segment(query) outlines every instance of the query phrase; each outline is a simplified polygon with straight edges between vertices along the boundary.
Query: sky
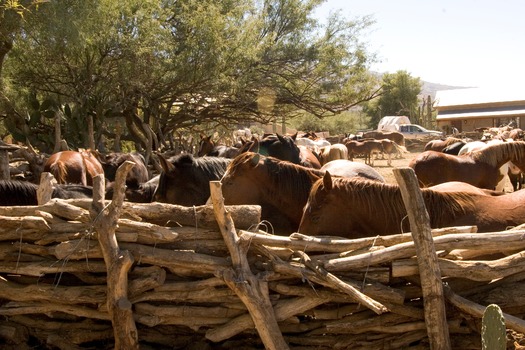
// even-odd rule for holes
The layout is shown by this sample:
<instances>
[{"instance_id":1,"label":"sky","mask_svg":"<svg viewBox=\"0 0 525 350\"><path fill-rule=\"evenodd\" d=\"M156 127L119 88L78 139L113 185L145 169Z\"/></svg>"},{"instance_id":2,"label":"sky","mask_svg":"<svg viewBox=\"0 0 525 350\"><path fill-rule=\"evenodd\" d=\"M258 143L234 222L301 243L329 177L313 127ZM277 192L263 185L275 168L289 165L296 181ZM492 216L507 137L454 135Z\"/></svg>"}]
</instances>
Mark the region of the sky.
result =
<instances>
[{"instance_id":1,"label":"sky","mask_svg":"<svg viewBox=\"0 0 525 350\"><path fill-rule=\"evenodd\" d=\"M428 82L465 87L478 87L496 89L501 86L509 88L525 82L525 1L520 0L336 0L328 0L315 12L320 19L326 18L330 11L337 11L349 20L370 15L376 22L364 32L361 40L367 43L369 51L377 53L380 62L371 66L371 70L383 73L394 73L400 70L405 70L412 76Z\"/></svg>"}]
</instances>

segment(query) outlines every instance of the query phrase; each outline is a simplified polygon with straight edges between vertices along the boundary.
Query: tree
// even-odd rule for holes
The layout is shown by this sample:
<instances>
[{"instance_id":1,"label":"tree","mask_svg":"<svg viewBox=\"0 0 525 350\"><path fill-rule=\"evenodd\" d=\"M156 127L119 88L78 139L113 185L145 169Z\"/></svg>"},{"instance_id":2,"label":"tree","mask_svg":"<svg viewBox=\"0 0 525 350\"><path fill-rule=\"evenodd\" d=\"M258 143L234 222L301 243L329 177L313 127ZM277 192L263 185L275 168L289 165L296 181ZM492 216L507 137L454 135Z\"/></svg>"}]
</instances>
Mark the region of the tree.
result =
<instances>
[{"instance_id":1,"label":"tree","mask_svg":"<svg viewBox=\"0 0 525 350\"><path fill-rule=\"evenodd\" d=\"M80 2L72 1L42 3L38 11L27 14L21 30L17 33L6 67L12 86L12 105L20 113L10 113L10 128L45 145L53 140L44 140L47 130L54 124L48 115L60 113L65 137L73 147L85 147L87 135L85 126L87 118L94 118L95 142L104 134L110 139L115 137L116 124L124 123L127 127L121 138L134 141L138 147L156 148L174 133L182 130L198 132L223 126L231 128L250 121L269 122L277 116L293 117L300 109L320 118L337 114L375 96L375 79L366 72L375 58L359 40L359 33L373 23L368 17L349 21L335 15L331 16L326 26L322 26L312 17L313 10L323 1L319 0L301 1L297 0L265 1L241 0L217 1L138 1L89 0Z\"/></svg>"},{"instance_id":2,"label":"tree","mask_svg":"<svg viewBox=\"0 0 525 350\"><path fill-rule=\"evenodd\" d=\"M382 90L380 96L365 104L364 112L371 117L369 127L376 128L381 117L388 116L407 116L412 120L418 116L418 107L419 103L418 96L420 94L422 85L420 79L413 77L406 71L401 70L393 74L385 73L382 78Z\"/></svg>"}]
</instances>

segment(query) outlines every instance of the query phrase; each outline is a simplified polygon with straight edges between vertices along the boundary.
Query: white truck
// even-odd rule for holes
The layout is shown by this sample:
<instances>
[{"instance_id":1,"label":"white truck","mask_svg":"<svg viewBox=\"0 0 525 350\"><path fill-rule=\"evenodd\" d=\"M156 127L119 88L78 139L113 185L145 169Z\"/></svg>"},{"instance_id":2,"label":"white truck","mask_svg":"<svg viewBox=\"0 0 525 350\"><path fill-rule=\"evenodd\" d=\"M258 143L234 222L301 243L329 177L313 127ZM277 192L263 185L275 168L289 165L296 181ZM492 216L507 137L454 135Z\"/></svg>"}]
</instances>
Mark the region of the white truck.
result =
<instances>
[{"instance_id":1,"label":"white truck","mask_svg":"<svg viewBox=\"0 0 525 350\"><path fill-rule=\"evenodd\" d=\"M433 130L429 130L419 125L411 123L409 118L405 116L386 116L381 119L378 125L378 131L395 131L399 132L403 134L405 138L413 139L415 138L434 137L436 138L444 136L444 133L439 131Z\"/></svg>"}]
</instances>

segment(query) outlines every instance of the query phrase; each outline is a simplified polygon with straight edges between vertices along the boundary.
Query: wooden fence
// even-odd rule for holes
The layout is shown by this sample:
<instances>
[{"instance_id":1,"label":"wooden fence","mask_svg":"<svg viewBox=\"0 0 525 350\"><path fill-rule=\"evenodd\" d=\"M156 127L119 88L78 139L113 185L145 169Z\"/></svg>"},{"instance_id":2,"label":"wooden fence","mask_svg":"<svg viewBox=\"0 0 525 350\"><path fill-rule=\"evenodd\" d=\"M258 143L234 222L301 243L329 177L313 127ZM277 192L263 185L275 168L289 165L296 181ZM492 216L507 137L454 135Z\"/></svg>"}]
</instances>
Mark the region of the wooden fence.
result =
<instances>
[{"instance_id":1,"label":"wooden fence","mask_svg":"<svg viewBox=\"0 0 525 350\"><path fill-rule=\"evenodd\" d=\"M51 200L37 207L0 207L0 328L0 343L11 349L43 347L66 349L98 348L135 349L139 348L176 349L204 346L226 349L400 349L480 349L481 316L486 305L496 303L503 309L509 334L525 333L525 323L521 318L525 309L524 288L525 270L525 231L518 228L502 232L477 234L474 226L429 230L408 177L401 170L398 180L404 187L413 233L351 240L328 237L309 237L297 233L287 237L269 234L257 229L261 209L257 206L223 206L219 183L211 183L213 206L185 207L158 203L142 204L124 202L123 185L111 202L103 201L101 179L96 179L94 200ZM117 182L124 183L125 167L117 174Z\"/></svg>"}]
</instances>

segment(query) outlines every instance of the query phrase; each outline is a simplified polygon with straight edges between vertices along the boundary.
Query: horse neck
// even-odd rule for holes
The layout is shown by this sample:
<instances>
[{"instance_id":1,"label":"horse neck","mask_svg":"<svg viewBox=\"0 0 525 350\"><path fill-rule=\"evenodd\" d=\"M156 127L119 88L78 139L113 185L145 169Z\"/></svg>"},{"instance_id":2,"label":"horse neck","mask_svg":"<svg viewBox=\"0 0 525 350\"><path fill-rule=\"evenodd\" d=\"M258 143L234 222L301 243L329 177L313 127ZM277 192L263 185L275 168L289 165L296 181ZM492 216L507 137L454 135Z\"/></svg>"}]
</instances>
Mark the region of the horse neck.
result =
<instances>
[{"instance_id":1,"label":"horse neck","mask_svg":"<svg viewBox=\"0 0 525 350\"><path fill-rule=\"evenodd\" d=\"M299 206L301 211L307 200L310 189L315 181L323 176L324 172L316 169L312 169L295 165L291 163L287 164L280 161L280 165L273 166L279 166L280 170L276 171L266 168L266 171L259 173L259 182L265 184L265 188L261 190L261 195L265 201L288 212L296 211Z\"/></svg>"}]
</instances>

